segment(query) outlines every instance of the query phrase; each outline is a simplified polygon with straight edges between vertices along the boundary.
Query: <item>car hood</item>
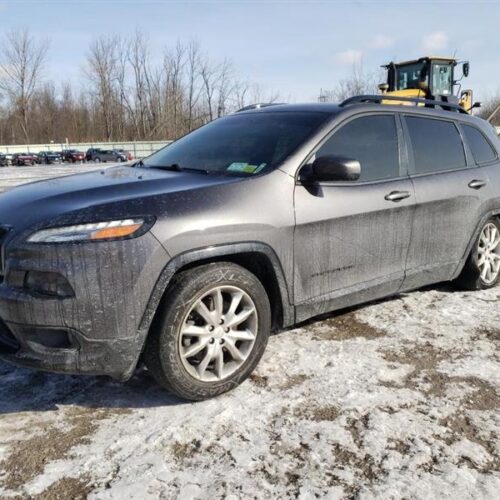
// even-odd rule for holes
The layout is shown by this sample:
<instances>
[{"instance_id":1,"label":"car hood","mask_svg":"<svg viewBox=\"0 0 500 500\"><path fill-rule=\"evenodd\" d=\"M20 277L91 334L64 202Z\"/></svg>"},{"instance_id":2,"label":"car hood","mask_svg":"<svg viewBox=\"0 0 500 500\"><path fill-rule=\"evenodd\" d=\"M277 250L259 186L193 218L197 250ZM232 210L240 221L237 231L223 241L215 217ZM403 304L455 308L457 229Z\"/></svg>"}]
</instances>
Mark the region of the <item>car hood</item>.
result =
<instances>
[{"instance_id":1,"label":"car hood","mask_svg":"<svg viewBox=\"0 0 500 500\"><path fill-rule=\"evenodd\" d=\"M105 170L101 170L40 181L24 185L0 194L0 225L10 226L15 230L30 227L42 222L52 222L57 218L80 211L93 212L96 207L113 206L120 204L132 205L136 201L142 202L145 198L164 196L169 194L202 189L212 186L241 181L243 178L209 175L193 172L180 172L146 168L115 167Z\"/></svg>"}]
</instances>

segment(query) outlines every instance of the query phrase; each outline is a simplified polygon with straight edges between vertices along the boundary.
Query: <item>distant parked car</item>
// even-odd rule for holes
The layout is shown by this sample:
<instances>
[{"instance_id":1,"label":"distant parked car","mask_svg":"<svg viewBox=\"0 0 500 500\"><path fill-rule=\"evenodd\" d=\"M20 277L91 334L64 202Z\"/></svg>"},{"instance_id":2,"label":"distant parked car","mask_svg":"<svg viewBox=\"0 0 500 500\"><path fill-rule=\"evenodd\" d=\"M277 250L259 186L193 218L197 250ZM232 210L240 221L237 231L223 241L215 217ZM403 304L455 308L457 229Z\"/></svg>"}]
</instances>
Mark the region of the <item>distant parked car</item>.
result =
<instances>
[{"instance_id":1,"label":"distant parked car","mask_svg":"<svg viewBox=\"0 0 500 500\"><path fill-rule=\"evenodd\" d=\"M11 164L16 166L35 165L36 161L35 157L31 154L27 153L17 153L12 156Z\"/></svg>"},{"instance_id":2,"label":"distant parked car","mask_svg":"<svg viewBox=\"0 0 500 500\"><path fill-rule=\"evenodd\" d=\"M9 163L7 158L6 155L0 153L0 167L4 167L8 165L8 163Z\"/></svg>"},{"instance_id":3,"label":"distant parked car","mask_svg":"<svg viewBox=\"0 0 500 500\"><path fill-rule=\"evenodd\" d=\"M115 149L113 150L123 155L127 158L128 161L134 160L134 157L131 152L127 151L123 149Z\"/></svg>"},{"instance_id":4,"label":"distant parked car","mask_svg":"<svg viewBox=\"0 0 500 500\"><path fill-rule=\"evenodd\" d=\"M64 150L62 153L62 157L63 161L74 163L78 162L82 162L85 161L85 153L82 152L77 150L71 149L73 150Z\"/></svg>"},{"instance_id":5,"label":"distant parked car","mask_svg":"<svg viewBox=\"0 0 500 500\"><path fill-rule=\"evenodd\" d=\"M89 161L94 161L95 157L101 150L98 148L89 148L86 153L86 161L91 162Z\"/></svg>"},{"instance_id":6,"label":"distant parked car","mask_svg":"<svg viewBox=\"0 0 500 500\"><path fill-rule=\"evenodd\" d=\"M39 159L39 163L44 164L50 164L59 163L62 161L60 153L48 151L43 151L38 154Z\"/></svg>"},{"instance_id":7,"label":"distant parked car","mask_svg":"<svg viewBox=\"0 0 500 500\"><path fill-rule=\"evenodd\" d=\"M7 165L12 165L13 153L6 153L4 155L7 161Z\"/></svg>"},{"instance_id":8,"label":"distant parked car","mask_svg":"<svg viewBox=\"0 0 500 500\"><path fill-rule=\"evenodd\" d=\"M93 157L93 161L98 163L101 162L123 162L128 160L127 154L122 153L117 150L99 150L94 153Z\"/></svg>"}]
</instances>

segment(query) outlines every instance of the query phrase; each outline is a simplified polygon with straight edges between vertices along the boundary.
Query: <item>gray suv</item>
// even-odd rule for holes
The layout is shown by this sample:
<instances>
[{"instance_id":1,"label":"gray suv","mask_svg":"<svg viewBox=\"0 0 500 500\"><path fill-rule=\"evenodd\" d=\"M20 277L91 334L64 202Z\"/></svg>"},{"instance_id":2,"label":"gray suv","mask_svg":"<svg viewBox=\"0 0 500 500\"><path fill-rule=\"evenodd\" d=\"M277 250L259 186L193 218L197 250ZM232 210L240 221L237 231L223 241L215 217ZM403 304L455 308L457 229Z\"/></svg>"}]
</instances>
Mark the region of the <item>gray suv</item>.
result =
<instances>
[{"instance_id":1,"label":"gray suv","mask_svg":"<svg viewBox=\"0 0 500 500\"><path fill-rule=\"evenodd\" d=\"M352 99L339 105L325 104L268 106L238 113L212 122L136 164L25 185L0 195L0 353L4 361L55 372L107 375L126 381L142 359L159 383L183 398L200 401L234 388L250 375L264 352L270 332L327 312L442 281L452 281L471 290L495 286L500 275L500 142L487 122L467 115L454 105L405 106L380 104L380 100Z\"/></svg>"}]
</instances>

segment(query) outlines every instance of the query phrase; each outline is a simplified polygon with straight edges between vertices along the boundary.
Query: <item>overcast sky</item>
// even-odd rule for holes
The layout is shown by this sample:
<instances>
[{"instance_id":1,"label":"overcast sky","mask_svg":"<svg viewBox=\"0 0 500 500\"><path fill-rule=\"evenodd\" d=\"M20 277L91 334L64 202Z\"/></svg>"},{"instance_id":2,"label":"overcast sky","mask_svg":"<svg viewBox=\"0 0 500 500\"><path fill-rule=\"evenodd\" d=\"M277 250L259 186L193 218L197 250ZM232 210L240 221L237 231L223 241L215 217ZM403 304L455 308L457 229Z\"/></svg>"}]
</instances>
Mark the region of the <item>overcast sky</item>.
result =
<instances>
[{"instance_id":1,"label":"overcast sky","mask_svg":"<svg viewBox=\"0 0 500 500\"><path fill-rule=\"evenodd\" d=\"M85 0L0 0L0 32L11 28L28 26L35 35L50 37L49 70L52 78L77 82L80 77L89 43L94 37L105 33L124 34L138 29L148 34L152 45L159 53L164 46L175 44L176 40L198 39L204 51L215 59L230 58L240 77L260 84L269 91L278 90L283 97L298 101L316 100L320 89L334 88L336 82L351 72L353 63L361 61L366 72L375 72L381 64L394 60L403 60L428 54L456 56L471 61L471 74L465 85L474 89L479 100L500 90L500 1L333 1L249 1Z\"/></svg>"}]
</instances>

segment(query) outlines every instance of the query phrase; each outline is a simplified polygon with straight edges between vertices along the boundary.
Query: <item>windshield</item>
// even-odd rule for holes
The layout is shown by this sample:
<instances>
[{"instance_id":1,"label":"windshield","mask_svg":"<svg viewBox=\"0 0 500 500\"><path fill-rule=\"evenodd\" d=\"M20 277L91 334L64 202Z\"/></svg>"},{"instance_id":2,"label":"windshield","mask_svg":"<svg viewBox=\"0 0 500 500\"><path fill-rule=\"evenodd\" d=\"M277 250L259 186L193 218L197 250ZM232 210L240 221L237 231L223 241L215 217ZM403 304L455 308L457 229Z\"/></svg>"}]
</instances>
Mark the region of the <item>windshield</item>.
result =
<instances>
[{"instance_id":1,"label":"windshield","mask_svg":"<svg viewBox=\"0 0 500 500\"><path fill-rule=\"evenodd\" d=\"M292 153L316 130L328 119L329 114L318 112L267 112L263 113L236 114L209 123L150 156L144 161L146 167L172 167L193 169L230 175L253 175L274 169Z\"/></svg>"},{"instance_id":2,"label":"windshield","mask_svg":"<svg viewBox=\"0 0 500 500\"><path fill-rule=\"evenodd\" d=\"M418 88L418 84L420 81L428 83L428 81L425 69L425 62L420 62L399 66L397 68L397 90L412 89Z\"/></svg>"}]
</instances>

